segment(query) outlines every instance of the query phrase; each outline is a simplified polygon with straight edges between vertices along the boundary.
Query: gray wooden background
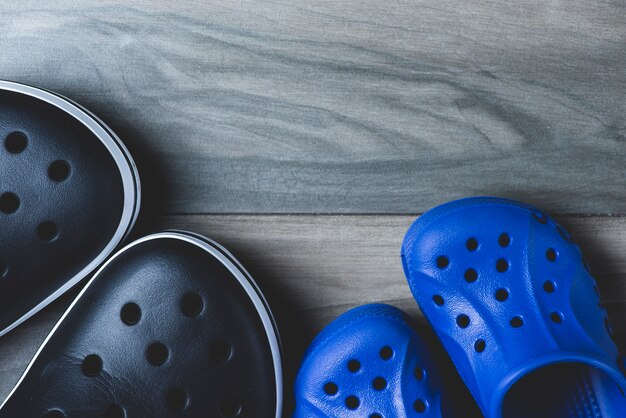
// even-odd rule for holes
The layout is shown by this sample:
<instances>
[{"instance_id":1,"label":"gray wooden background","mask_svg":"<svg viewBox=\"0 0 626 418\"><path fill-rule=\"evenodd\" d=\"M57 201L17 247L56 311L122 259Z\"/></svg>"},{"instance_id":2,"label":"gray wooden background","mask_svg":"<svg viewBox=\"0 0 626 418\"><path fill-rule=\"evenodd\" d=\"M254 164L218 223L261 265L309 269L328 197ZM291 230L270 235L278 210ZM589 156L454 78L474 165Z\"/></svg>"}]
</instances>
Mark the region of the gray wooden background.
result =
<instances>
[{"instance_id":1,"label":"gray wooden background","mask_svg":"<svg viewBox=\"0 0 626 418\"><path fill-rule=\"evenodd\" d=\"M201 232L223 243L246 265L267 292L281 323L287 351L287 384L288 388L303 350L315 333L341 312L364 302L384 301L406 309L419 321L420 315L409 294L397 255L404 232L416 215L450 199L479 194L518 198L554 213L571 230L589 258L622 348L626 351L626 47L626 3L622 0L584 2L560 0L442 0L174 1L69 0L43 1L0 2L0 78L33 84L68 96L96 112L124 139L138 161L145 192L143 216L135 236L173 226ZM0 340L0 398L6 396L38 346L71 299L75 291Z\"/></svg>"}]
</instances>

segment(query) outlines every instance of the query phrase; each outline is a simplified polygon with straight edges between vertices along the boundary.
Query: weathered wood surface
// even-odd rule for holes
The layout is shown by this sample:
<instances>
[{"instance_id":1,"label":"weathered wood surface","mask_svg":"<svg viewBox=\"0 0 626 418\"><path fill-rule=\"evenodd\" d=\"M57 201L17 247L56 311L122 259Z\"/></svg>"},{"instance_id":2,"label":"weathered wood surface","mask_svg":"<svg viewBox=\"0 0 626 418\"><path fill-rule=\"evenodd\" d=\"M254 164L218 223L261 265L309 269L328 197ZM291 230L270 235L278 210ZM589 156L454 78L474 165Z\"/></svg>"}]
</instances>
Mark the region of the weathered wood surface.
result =
<instances>
[{"instance_id":1,"label":"weathered wood surface","mask_svg":"<svg viewBox=\"0 0 626 418\"><path fill-rule=\"evenodd\" d=\"M623 1L457 0L236 1L208 0L189 1L65 0L50 2L28 0L0 3L0 78L30 83L63 93L93 109L118 131L138 157L149 201L161 213L415 213L456 197L474 194L495 194L522 199L560 213L626 213L626 117L626 6Z\"/></svg>"},{"instance_id":2,"label":"weathered wood surface","mask_svg":"<svg viewBox=\"0 0 626 418\"><path fill-rule=\"evenodd\" d=\"M458 197L480 194L500 195L527 201L551 212L570 213L559 218L582 246L595 273L621 348L626 351L626 217L602 214L626 214L626 8L624 1L556 1L452 0L238 1L63 0L45 3L27 0L0 4L0 78L29 83L62 93L84 104L108 122L128 144L139 164L144 186L144 222L135 235L165 228L183 228L203 233L225 244L249 269L267 293L280 322L285 345L288 389L305 346L324 325L349 307L381 300L406 309L418 322L421 318L403 277L398 254L402 238L415 213ZM0 340L0 399L4 398L72 297L76 290Z\"/></svg>"},{"instance_id":3,"label":"weathered wood surface","mask_svg":"<svg viewBox=\"0 0 626 418\"><path fill-rule=\"evenodd\" d=\"M285 383L289 400L292 379L303 351L317 332L335 317L352 307L369 302L387 302L406 310L419 323L424 323L405 281L399 258L399 249L404 234L414 216L360 216L212 215L208 216L172 216L150 219L136 234L141 234L166 228L189 229L206 235L225 245L249 270L265 291L280 324L285 345L287 378ZM626 350L626 221L626 217L593 216L562 216L557 219L572 233L574 240L580 244L598 281L603 301L609 312L619 345ZM0 340L0 400L6 396L36 350L74 295L75 291Z\"/></svg>"}]
</instances>

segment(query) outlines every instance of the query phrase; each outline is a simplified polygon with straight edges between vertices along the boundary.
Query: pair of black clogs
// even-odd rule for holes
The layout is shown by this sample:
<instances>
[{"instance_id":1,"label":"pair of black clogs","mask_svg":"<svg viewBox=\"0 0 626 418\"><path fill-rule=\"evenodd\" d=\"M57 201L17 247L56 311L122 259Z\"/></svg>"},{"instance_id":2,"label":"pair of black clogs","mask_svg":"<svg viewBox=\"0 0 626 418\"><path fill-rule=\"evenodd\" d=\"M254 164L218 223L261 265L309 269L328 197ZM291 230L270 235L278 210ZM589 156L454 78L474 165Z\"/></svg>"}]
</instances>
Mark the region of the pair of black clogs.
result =
<instances>
[{"instance_id":1,"label":"pair of black clogs","mask_svg":"<svg viewBox=\"0 0 626 418\"><path fill-rule=\"evenodd\" d=\"M120 248L138 217L141 194L139 178L133 159L121 141L102 121L81 106L54 93L4 80L0 85L0 251L0 335L4 335L88 276L90 280L44 341L14 389L0 407L0 417L105 417L109 418L182 416L199 417L281 417L282 385L281 349L276 325L262 293L241 264L222 246L204 237L189 232L171 231L147 236Z\"/></svg>"}]
</instances>

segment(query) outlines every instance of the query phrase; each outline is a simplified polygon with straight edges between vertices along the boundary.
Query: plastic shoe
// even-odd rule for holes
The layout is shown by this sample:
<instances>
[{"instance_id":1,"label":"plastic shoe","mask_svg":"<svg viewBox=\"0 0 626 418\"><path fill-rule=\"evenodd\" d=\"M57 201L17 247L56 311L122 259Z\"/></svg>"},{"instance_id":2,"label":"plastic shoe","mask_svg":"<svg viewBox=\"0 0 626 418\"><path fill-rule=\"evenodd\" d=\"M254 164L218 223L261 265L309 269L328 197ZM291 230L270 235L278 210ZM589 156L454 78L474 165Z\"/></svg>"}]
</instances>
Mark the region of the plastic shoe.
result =
<instances>
[{"instance_id":1,"label":"plastic shoe","mask_svg":"<svg viewBox=\"0 0 626 418\"><path fill-rule=\"evenodd\" d=\"M611 337L605 310L600 307L595 281L588 272L577 246L571 243L569 235L554 221L534 208L514 201L494 198L470 198L449 203L433 209L416 220L407 233L402 246L402 261L413 295L445 347L461 376L487 417L526 418L617 418L626 416L625 379L618 365L618 351Z\"/></svg>"},{"instance_id":2,"label":"plastic shoe","mask_svg":"<svg viewBox=\"0 0 626 418\"><path fill-rule=\"evenodd\" d=\"M127 235L135 222L139 210L140 198L139 178L133 160L117 136L92 114L76 104L53 93L20 84L0 80L0 336L6 333L44 307L91 273L109 257Z\"/></svg>"},{"instance_id":3,"label":"plastic shoe","mask_svg":"<svg viewBox=\"0 0 626 418\"><path fill-rule=\"evenodd\" d=\"M323 330L313 341L304 357L295 385L296 409L294 418L330 417L334 418L353 417L378 418L441 417L441 398L438 378L424 343L407 323L403 312L389 305L373 304L356 308L342 315Z\"/></svg>"},{"instance_id":4,"label":"plastic shoe","mask_svg":"<svg viewBox=\"0 0 626 418\"><path fill-rule=\"evenodd\" d=\"M281 355L276 327L265 299L247 272L224 248L205 238L183 232L165 232L143 238L127 246L107 261L86 286L46 339L20 380L0 409L0 417L103 417L112 418L185 416L190 417L225 417L280 418L282 405L282 384Z\"/></svg>"}]
</instances>

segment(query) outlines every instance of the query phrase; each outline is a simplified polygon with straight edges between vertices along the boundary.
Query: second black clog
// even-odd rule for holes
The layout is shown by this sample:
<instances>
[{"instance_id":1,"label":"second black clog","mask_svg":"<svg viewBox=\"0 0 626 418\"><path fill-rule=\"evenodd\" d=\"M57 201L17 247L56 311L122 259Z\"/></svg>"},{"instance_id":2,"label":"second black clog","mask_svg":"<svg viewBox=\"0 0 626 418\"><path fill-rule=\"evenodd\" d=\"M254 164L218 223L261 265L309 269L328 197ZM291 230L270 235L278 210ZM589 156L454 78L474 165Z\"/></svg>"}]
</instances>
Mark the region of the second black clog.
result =
<instances>
[{"instance_id":1,"label":"second black clog","mask_svg":"<svg viewBox=\"0 0 626 418\"><path fill-rule=\"evenodd\" d=\"M143 238L127 246L110 259L90 281L46 339L20 380L0 409L0 417L45 417L49 418L96 417L121 418L144 417L231 417L280 418L282 406L282 377L281 354L277 329L267 303L256 284L239 262L221 246L203 237L184 232L165 232Z\"/></svg>"}]
</instances>

